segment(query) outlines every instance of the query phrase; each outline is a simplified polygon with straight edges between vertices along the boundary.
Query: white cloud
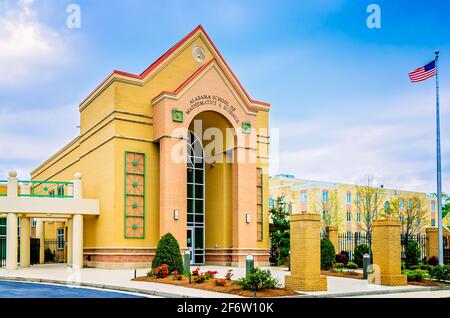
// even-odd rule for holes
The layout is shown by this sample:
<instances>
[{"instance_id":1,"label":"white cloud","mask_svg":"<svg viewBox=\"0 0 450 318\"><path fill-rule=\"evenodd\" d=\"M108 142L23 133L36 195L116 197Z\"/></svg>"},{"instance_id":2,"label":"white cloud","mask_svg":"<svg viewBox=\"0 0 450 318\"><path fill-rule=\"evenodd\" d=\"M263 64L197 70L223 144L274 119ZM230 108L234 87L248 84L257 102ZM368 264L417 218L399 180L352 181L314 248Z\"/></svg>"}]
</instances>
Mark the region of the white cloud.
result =
<instances>
[{"instance_id":1,"label":"white cloud","mask_svg":"<svg viewBox=\"0 0 450 318\"><path fill-rule=\"evenodd\" d=\"M58 33L50 28L40 21L38 15L33 9L33 0L20 0L13 3L9 1L4 2L0 7L0 84L5 85L10 85L22 80L31 74L36 66L42 66L48 64L54 64L64 56L63 51L63 43Z\"/></svg>"},{"instance_id":2,"label":"white cloud","mask_svg":"<svg viewBox=\"0 0 450 318\"><path fill-rule=\"evenodd\" d=\"M349 116L344 117L338 113L340 107L336 107L336 113L331 113L326 117L317 117L305 118L298 122L283 123L280 129L280 137L279 170L272 169L270 173L290 173L299 178L328 181L354 183L367 174L372 175L387 187L428 192L434 192L436 187L435 156L435 118L433 97L428 94L418 94L411 96L402 96L396 99L386 101L374 101L361 106L360 110ZM444 191L450 191L446 181L445 164L449 163L448 156L450 149L447 138L450 128L445 120L441 127ZM447 118L450 114L449 103L442 105L442 118ZM443 96L450 96L450 91L443 91ZM272 153L272 157L277 155Z\"/></svg>"}]
</instances>

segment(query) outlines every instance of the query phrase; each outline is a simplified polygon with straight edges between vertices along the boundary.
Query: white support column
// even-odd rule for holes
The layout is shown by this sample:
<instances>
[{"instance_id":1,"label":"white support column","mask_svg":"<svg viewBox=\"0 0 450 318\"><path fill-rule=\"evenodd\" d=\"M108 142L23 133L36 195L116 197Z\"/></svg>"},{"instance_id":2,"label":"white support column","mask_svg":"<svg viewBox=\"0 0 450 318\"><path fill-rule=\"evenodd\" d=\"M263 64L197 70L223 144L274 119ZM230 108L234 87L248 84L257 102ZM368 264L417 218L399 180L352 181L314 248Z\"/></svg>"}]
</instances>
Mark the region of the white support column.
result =
<instances>
[{"instance_id":1,"label":"white support column","mask_svg":"<svg viewBox=\"0 0 450 318\"><path fill-rule=\"evenodd\" d=\"M21 217L20 220L20 240L21 238L20 247L20 267L28 267L30 264L30 218L26 217Z\"/></svg>"},{"instance_id":2,"label":"white support column","mask_svg":"<svg viewBox=\"0 0 450 318\"><path fill-rule=\"evenodd\" d=\"M6 270L16 270L18 267L17 261L18 259L18 219L17 214L13 213L7 213L7 223L6 254Z\"/></svg>"},{"instance_id":3,"label":"white support column","mask_svg":"<svg viewBox=\"0 0 450 318\"><path fill-rule=\"evenodd\" d=\"M73 264L73 268L76 269L81 269L83 266L83 215L77 214L73 216L73 228L72 226L73 234L73 246L72 244L73 254L72 258Z\"/></svg>"},{"instance_id":4,"label":"white support column","mask_svg":"<svg viewBox=\"0 0 450 318\"><path fill-rule=\"evenodd\" d=\"M67 264L71 266L73 261L73 221L72 219L68 219L67 222Z\"/></svg>"},{"instance_id":5,"label":"white support column","mask_svg":"<svg viewBox=\"0 0 450 318\"><path fill-rule=\"evenodd\" d=\"M16 213L8 213L7 216L6 246L6 270L16 270L18 267L17 261L18 259L18 218ZM14 171L9 172L7 188L7 198L13 198L18 196L18 184L17 173Z\"/></svg>"},{"instance_id":6,"label":"white support column","mask_svg":"<svg viewBox=\"0 0 450 318\"><path fill-rule=\"evenodd\" d=\"M82 177L81 173L78 172L74 174L74 179L76 179L72 181L73 183L73 197L76 199L82 199L83 197L83 192Z\"/></svg>"},{"instance_id":7,"label":"white support column","mask_svg":"<svg viewBox=\"0 0 450 318\"><path fill-rule=\"evenodd\" d=\"M42 219L40 218L39 217L36 221L36 237L39 238L40 242L40 246L39 261L40 264L44 264L45 260L44 240L44 223Z\"/></svg>"}]
</instances>

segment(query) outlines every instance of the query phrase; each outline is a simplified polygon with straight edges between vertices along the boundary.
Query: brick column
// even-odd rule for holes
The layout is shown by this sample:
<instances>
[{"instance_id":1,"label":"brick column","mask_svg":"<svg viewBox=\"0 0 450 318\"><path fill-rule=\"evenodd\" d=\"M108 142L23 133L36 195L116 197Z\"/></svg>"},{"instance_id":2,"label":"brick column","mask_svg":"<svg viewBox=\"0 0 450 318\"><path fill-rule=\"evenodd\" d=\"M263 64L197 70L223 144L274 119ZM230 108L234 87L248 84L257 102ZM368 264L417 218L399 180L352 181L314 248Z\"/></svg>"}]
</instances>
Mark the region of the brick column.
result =
<instances>
[{"instance_id":1,"label":"brick column","mask_svg":"<svg viewBox=\"0 0 450 318\"><path fill-rule=\"evenodd\" d=\"M327 226L326 229L328 239L331 241L335 249L337 255L338 254L340 253L339 247L338 232L338 227L334 226Z\"/></svg>"},{"instance_id":2,"label":"brick column","mask_svg":"<svg viewBox=\"0 0 450 318\"><path fill-rule=\"evenodd\" d=\"M400 240L401 224L399 220L393 220L387 219L385 220L374 220L372 226L372 249L374 266L378 266L380 270L379 273L372 274L369 278L369 281L379 281L381 285L394 286L400 286L407 285L407 276L401 274L401 244ZM376 277L373 275L380 275L380 277Z\"/></svg>"},{"instance_id":3,"label":"brick column","mask_svg":"<svg viewBox=\"0 0 450 318\"><path fill-rule=\"evenodd\" d=\"M428 259L434 256L439 258L439 237L438 228L430 227L431 228L426 228L426 239L427 237L426 246L426 255L427 259Z\"/></svg>"},{"instance_id":4,"label":"brick column","mask_svg":"<svg viewBox=\"0 0 450 318\"><path fill-rule=\"evenodd\" d=\"M172 137L163 137L160 141L160 186L159 233L160 237L169 232L177 239L181 249L186 248L187 214L187 169L186 160L187 156L186 152L187 146L186 141ZM178 210L179 220L174 219L174 210Z\"/></svg>"},{"instance_id":5,"label":"brick column","mask_svg":"<svg viewBox=\"0 0 450 318\"><path fill-rule=\"evenodd\" d=\"M321 276L320 261L320 228L321 216L318 214L293 214L291 217L291 230L290 234L291 246L291 275L285 277L285 287L300 291L327 291L327 277Z\"/></svg>"}]
</instances>

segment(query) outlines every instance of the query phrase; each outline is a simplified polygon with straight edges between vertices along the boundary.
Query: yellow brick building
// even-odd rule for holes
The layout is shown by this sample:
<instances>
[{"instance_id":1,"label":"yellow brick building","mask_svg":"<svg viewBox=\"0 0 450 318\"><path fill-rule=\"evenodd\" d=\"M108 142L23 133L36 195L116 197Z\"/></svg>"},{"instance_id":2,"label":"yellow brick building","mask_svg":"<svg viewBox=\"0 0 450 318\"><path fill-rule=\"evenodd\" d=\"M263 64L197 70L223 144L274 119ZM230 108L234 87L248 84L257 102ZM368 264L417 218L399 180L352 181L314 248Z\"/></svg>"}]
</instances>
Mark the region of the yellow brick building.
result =
<instances>
[{"instance_id":1,"label":"yellow brick building","mask_svg":"<svg viewBox=\"0 0 450 318\"><path fill-rule=\"evenodd\" d=\"M83 197L100 200L100 215L84 218L83 253L85 265L96 267L127 267L148 266L153 257L158 240L163 234L170 232L177 238L182 250L189 249L194 264L244 264L246 254L252 253L259 264L268 264L268 161L269 135L268 128L270 104L253 100L245 90L203 28L198 26L139 75L114 70L80 105L80 135L30 173L33 180L72 180L75 173L81 172L83 180ZM217 143L217 135L224 137ZM54 235L56 229L48 228Z\"/></svg>"},{"instance_id":2,"label":"yellow brick building","mask_svg":"<svg viewBox=\"0 0 450 318\"><path fill-rule=\"evenodd\" d=\"M281 174L269 178L270 188L269 206L273 206L277 197L284 195L289 205L289 209L293 212L300 212L319 213L323 215L331 205L330 201L334 199L337 210L338 217L333 220L333 226L337 226L340 233L344 232L353 233L361 231L361 216L354 201L359 200L357 193L357 186L353 184L337 183L317 181L295 178L295 176L286 174ZM426 215L423 219L423 223L420 228L424 231L426 227L432 226L433 227L437 226L437 207L436 200L430 198L426 193L384 188L382 188L383 198L383 208L389 207L392 201L398 199L400 203L400 207L409 204L409 200L414 197L420 198L426 205Z\"/></svg>"}]
</instances>

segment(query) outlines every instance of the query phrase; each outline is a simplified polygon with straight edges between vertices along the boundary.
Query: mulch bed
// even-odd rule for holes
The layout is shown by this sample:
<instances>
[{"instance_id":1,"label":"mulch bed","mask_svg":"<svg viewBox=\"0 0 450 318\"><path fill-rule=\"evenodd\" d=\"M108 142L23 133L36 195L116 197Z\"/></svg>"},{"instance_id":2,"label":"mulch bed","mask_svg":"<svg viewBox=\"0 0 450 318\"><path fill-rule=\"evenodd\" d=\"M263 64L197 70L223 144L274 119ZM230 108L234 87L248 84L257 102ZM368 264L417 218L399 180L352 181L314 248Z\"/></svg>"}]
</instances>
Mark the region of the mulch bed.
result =
<instances>
[{"instance_id":1,"label":"mulch bed","mask_svg":"<svg viewBox=\"0 0 450 318\"><path fill-rule=\"evenodd\" d=\"M325 271L321 271L321 274L327 276L332 276L345 278L362 279L363 279L363 275L362 273L354 272L341 272Z\"/></svg>"},{"instance_id":2,"label":"mulch bed","mask_svg":"<svg viewBox=\"0 0 450 318\"><path fill-rule=\"evenodd\" d=\"M246 297L254 297L252 291L243 290L240 286L236 285L235 281L226 281L226 286L216 286L214 278L206 281L202 283L193 283L189 284L189 278L183 276L183 280L175 280L171 277L161 278L154 278L145 276L141 276L131 280L136 281L143 281L155 283L159 283L199 289L209 291L236 295ZM290 296L300 295L301 294L292 290L281 288L277 288L273 289L269 289L258 291L256 297L258 298Z\"/></svg>"},{"instance_id":3,"label":"mulch bed","mask_svg":"<svg viewBox=\"0 0 450 318\"><path fill-rule=\"evenodd\" d=\"M443 282L439 282L428 279L423 279L423 280L419 282L414 281L410 281L409 280L408 285L423 286L429 286L436 287L434 286L441 287L450 287L450 283Z\"/></svg>"}]
</instances>

